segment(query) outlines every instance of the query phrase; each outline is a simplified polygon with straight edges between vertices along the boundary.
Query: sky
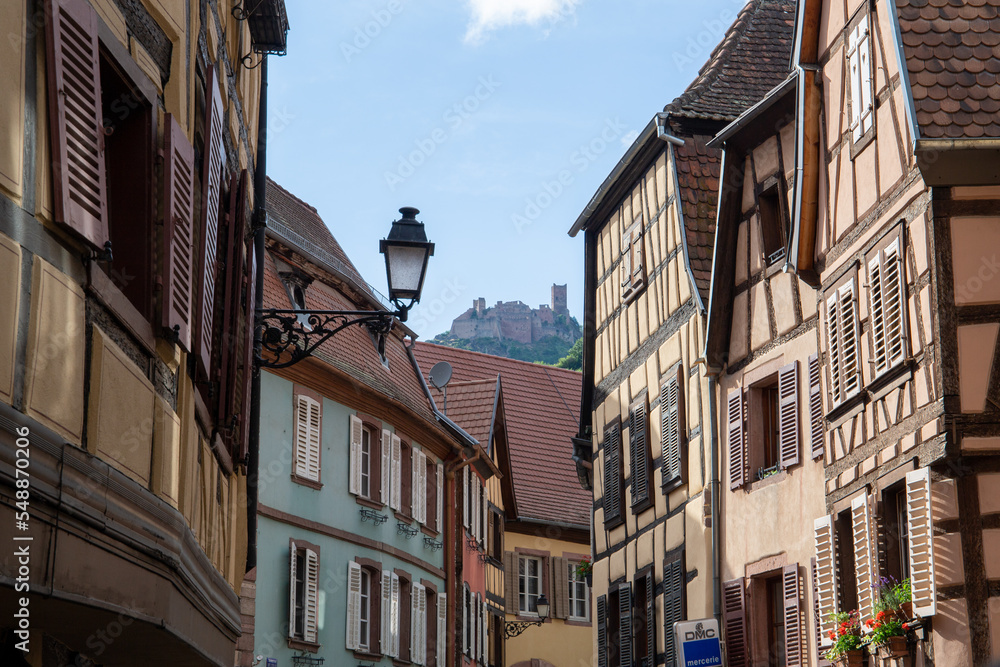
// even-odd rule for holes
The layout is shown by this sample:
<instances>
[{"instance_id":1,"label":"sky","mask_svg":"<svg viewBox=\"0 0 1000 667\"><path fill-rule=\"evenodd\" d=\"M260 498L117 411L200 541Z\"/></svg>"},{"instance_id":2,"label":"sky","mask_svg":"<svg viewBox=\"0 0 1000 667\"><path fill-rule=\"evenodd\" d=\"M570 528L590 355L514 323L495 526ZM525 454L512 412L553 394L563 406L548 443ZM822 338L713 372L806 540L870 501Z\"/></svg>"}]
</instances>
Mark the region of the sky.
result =
<instances>
[{"instance_id":1,"label":"sky","mask_svg":"<svg viewBox=\"0 0 1000 667\"><path fill-rule=\"evenodd\" d=\"M381 292L386 293L384 260L377 249L404 205L416 207L436 250L428 267L421 303L411 310L408 325L424 340L443 331L480 296L488 303L519 300L533 307L549 303L552 283L567 284L570 313L583 320L583 237L571 238L566 233L630 144L653 116L687 87L742 7L744 0L405 0L286 0L289 21L288 56L269 58L268 175L317 210L364 278Z\"/></svg>"}]
</instances>

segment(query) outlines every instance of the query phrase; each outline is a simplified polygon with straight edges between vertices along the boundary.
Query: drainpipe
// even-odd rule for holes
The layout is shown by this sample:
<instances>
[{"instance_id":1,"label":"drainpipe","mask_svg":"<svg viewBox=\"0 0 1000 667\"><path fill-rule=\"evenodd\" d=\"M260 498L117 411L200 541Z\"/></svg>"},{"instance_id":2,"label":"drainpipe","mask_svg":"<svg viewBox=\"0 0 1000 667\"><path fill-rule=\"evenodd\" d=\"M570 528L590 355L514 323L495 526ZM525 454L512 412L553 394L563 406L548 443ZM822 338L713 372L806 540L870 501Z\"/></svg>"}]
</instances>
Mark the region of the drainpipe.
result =
<instances>
[{"instance_id":1,"label":"drainpipe","mask_svg":"<svg viewBox=\"0 0 1000 667\"><path fill-rule=\"evenodd\" d=\"M720 488L718 427L716 414L717 372L709 369L706 361L703 357L699 362L705 363L709 384L710 437L709 482L709 489L711 500L710 514L711 518L711 541L713 596L713 616L722 626L721 607L721 565Z\"/></svg>"},{"instance_id":2,"label":"drainpipe","mask_svg":"<svg viewBox=\"0 0 1000 667\"><path fill-rule=\"evenodd\" d=\"M255 278L255 313L263 309L264 261L264 252L266 221L265 199L266 193L267 76L268 64L267 56L263 55L260 67L260 90L258 120L257 146L254 175L254 205L252 223L254 238L253 249L257 268ZM251 391L250 429L247 462L247 530L248 537L246 571L248 572L257 565L257 522L260 427L261 370L256 364L253 371ZM255 314L254 341L254 360L259 359L261 354L261 328L257 323Z\"/></svg>"}]
</instances>

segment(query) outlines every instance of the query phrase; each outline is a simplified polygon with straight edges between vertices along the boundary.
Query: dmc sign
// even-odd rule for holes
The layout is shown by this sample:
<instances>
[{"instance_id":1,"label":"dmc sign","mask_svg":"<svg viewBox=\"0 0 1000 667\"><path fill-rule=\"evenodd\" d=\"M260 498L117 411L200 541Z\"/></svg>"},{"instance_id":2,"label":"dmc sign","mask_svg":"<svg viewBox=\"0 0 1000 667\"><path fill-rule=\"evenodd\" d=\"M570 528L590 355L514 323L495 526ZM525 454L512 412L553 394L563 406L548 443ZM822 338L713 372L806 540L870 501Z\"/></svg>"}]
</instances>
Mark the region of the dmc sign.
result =
<instances>
[{"instance_id":1,"label":"dmc sign","mask_svg":"<svg viewBox=\"0 0 1000 667\"><path fill-rule=\"evenodd\" d=\"M684 641L687 642L702 639L714 638L717 637L717 631L713 628L705 628L703 622L697 622L694 631L685 631L684 636Z\"/></svg>"},{"instance_id":2,"label":"dmc sign","mask_svg":"<svg viewBox=\"0 0 1000 667\"><path fill-rule=\"evenodd\" d=\"M703 619L686 622L679 622L674 624L674 632L678 648L677 667L723 667L723 663L718 622L714 619Z\"/></svg>"}]
</instances>

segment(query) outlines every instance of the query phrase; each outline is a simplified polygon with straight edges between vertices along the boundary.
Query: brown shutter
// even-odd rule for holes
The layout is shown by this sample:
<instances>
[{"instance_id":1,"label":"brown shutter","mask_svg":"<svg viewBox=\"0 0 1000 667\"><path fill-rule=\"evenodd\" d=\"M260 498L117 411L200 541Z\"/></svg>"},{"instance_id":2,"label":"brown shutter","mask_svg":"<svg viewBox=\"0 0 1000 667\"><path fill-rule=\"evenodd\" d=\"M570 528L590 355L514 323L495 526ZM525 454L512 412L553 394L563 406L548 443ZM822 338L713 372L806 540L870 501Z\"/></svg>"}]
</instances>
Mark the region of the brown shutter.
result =
<instances>
[{"instance_id":1,"label":"brown shutter","mask_svg":"<svg viewBox=\"0 0 1000 667\"><path fill-rule=\"evenodd\" d=\"M228 424L237 409L236 379L239 356L241 350L240 325L243 315L241 296L244 288L244 255L245 203L247 183L247 172L245 168L231 178L226 230L221 267L223 274L219 276L223 289L222 295L223 301L222 333L220 339L220 358L218 420L219 424Z\"/></svg>"},{"instance_id":2,"label":"brown shutter","mask_svg":"<svg viewBox=\"0 0 1000 667\"><path fill-rule=\"evenodd\" d=\"M597 637L598 667L608 667L608 663L607 618L607 601L606 596L602 595L597 597L596 609L597 617Z\"/></svg>"},{"instance_id":3,"label":"brown shutter","mask_svg":"<svg viewBox=\"0 0 1000 667\"><path fill-rule=\"evenodd\" d=\"M244 312L246 325L243 355L241 407L240 414L240 439L239 444L240 460L246 462L249 451L250 420L251 402L251 392L254 369L254 346L256 287L256 279L257 265L252 240L247 241L247 257L248 277L246 291L246 299Z\"/></svg>"},{"instance_id":4,"label":"brown shutter","mask_svg":"<svg viewBox=\"0 0 1000 667\"><path fill-rule=\"evenodd\" d=\"M660 398L661 424L661 481L663 485L669 485L680 479L682 475L681 454L681 434L679 418L679 388L678 377L669 377L661 383Z\"/></svg>"},{"instance_id":5,"label":"brown shutter","mask_svg":"<svg viewBox=\"0 0 1000 667\"><path fill-rule=\"evenodd\" d=\"M518 560L515 556L514 552L509 551L505 551L503 556L505 587L505 612L509 614L517 614L519 609L517 596L518 584Z\"/></svg>"},{"instance_id":6,"label":"brown shutter","mask_svg":"<svg viewBox=\"0 0 1000 667\"><path fill-rule=\"evenodd\" d=\"M811 455L813 459L823 456L824 452L824 446L823 409L820 378L821 374L818 354L813 354L808 359L809 387L809 407L810 425Z\"/></svg>"},{"instance_id":7,"label":"brown shutter","mask_svg":"<svg viewBox=\"0 0 1000 667\"><path fill-rule=\"evenodd\" d=\"M729 392L728 396L727 405L730 470L730 489L736 489L742 486L746 480L746 460L744 438L743 400L742 391L739 387Z\"/></svg>"},{"instance_id":8,"label":"brown shutter","mask_svg":"<svg viewBox=\"0 0 1000 667\"><path fill-rule=\"evenodd\" d=\"M804 664L803 657L803 647L800 616L800 593L798 569L798 563L784 566L782 573L784 606L784 623L786 663L787 667L800 667Z\"/></svg>"},{"instance_id":9,"label":"brown shutter","mask_svg":"<svg viewBox=\"0 0 1000 667\"><path fill-rule=\"evenodd\" d=\"M619 616L619 662L622 667L632 666L632 607L631 584L625 583L618 588Z\"/></svg>"},{"instance_id":10,"label":"brown shutter","mask_svg":"<svg viewBox=\"0 0 1000 667\"><path fill-rule=\"evenodd\" d=\"M632 506L649 499L649 480L648 451L646 435L646 405L644 400L635 406L630 415L630 445L631 467L632 497Z\"/></svg>"},{"instance_id":11,"label":"brown shutter","mask_svg":"<svg viewBox=\"0 0 1000 667\"><path fill-rule=\"evenodd\" d=\"M781 468L787 468L800 463L798 389L798 360L779 369L778 390L779 404L778 408L779 430L779 457Z\"/></svg>"},{"instance_id":12,"label":"brown shutter","mask_svg":"<svg viewBox=\"0 0 1000 667\"><path fill-rule=\"evenodd\" d=\"M723 582L723 596L725 639L727 658L727 664L731 667L746 667L748 663L745 591L744 578Z\"/></svg>"},{"instance_id":13,"label":"brown shutter","mask_svg":"<svg viewBox=\"0 0 1000 667\"><path fill-rule=\"evenodd\" d=\"M646 608L642 611L645 615L643 626L645 630L645 638L637 638L638 641L645 641L646 645L646 657L643 663L644 667L653 667L656 663L655 638L656 632L656 621L654 589L654 573L651 568L644 580L646 598L645 596Z\"/></svg>"},{"instance_id":14,"label":"brown shutter","mask_svg":"<svg viewBox=\"0 0 1000 667\"><path fill-rule=\"evenodd\" d=\"M223 138L223 108L214 68L209 67L206 78L207 92L205 158L202 177L201 246L201 292L200 315L198 323L198 338L196 346L201 376L206 379L210 378L213 335L217 254L219 202L222 173L225 157Z\"/></svg>"},{"instance_id":15,"label":"brown shutter","mask_svg":"<svg viewBox=\"0 0 1000 667\"><path fill-rule=\"evenodd\" d=\"M684 600L685 578L683 553L677 557L664 563L663 593L664 597L664 649L666 665L673 665L677 654L676 644L673 626L684 619Z\"/></svg>"},{"instance_id":16,"label":"brown shutter","mask_svg":"<svg viewBox=\"0 0 1000 667\"><path fill-rule=\"evenodd\" d=\"M551 559L552 567L552 580L554 583L552 606L552 613L555 618L564 619L568 617L570 613L569 596L569 583L568 574L569 562L566 558L554 557Z\"/></svg>"},{"instance_id":17,"label":"brown shutter","mask_svg":"<svg viewBox=\"0 0 1000 667\"><path fill-rule=\"evenodd\" d=\"M604 518L606 522L620 518L621 483L620 442L620 425L616 423L605 430L604 446L605 454L605 465L603 497Z\"/></svg>"},{"instance_id":18,"label":"brown shutter","mask_svg":"<svg viewBox=\"0 0 1000 667\"><path fill-rule=\"evenodd\" d=\"M85 0L49 0L45 5L51 19L47 21L47 37L48 101L50 114L53 180L54 216L57 221L63 223L95 247L101 248L109 240L104 152L104 142L98 48L98 18L93 8Z\"/></svg>"},{"instance_id":19,"label":"brown shutter","mask_svg":"<svg viewBox=\"0 0 1000 667\"><path fill-rule=\"evenodd\" d=\"M163 271L161 279L161 323L164 329L171 331L185 351L191 352L192 283L194 274L193 225L194 201L194 150L184 133L183 127L169 114L165 114L164 137L164 170Z\"/></svg>"}]
</instances>

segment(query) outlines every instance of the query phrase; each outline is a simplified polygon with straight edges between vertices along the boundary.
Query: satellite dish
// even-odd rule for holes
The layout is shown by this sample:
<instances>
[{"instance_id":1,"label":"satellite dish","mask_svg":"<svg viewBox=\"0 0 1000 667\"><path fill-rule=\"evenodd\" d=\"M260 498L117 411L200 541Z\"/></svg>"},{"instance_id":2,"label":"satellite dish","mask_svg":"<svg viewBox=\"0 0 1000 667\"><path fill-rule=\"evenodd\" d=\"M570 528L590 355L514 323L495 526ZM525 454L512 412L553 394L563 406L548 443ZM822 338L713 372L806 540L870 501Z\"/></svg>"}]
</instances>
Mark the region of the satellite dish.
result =
<instances>
[{"instance_id":1,"label":"satellite dish","mask_svg":"<svg viewBox=\"0 0 1000 667\"><path fill-rule=\"evenodd\" d=\"M434 365L430 372L430 380L433 386L440 390L444 388L451 379L453 370L451 365L447 362L443 361Z\"/></svg>"}]
</instances>

